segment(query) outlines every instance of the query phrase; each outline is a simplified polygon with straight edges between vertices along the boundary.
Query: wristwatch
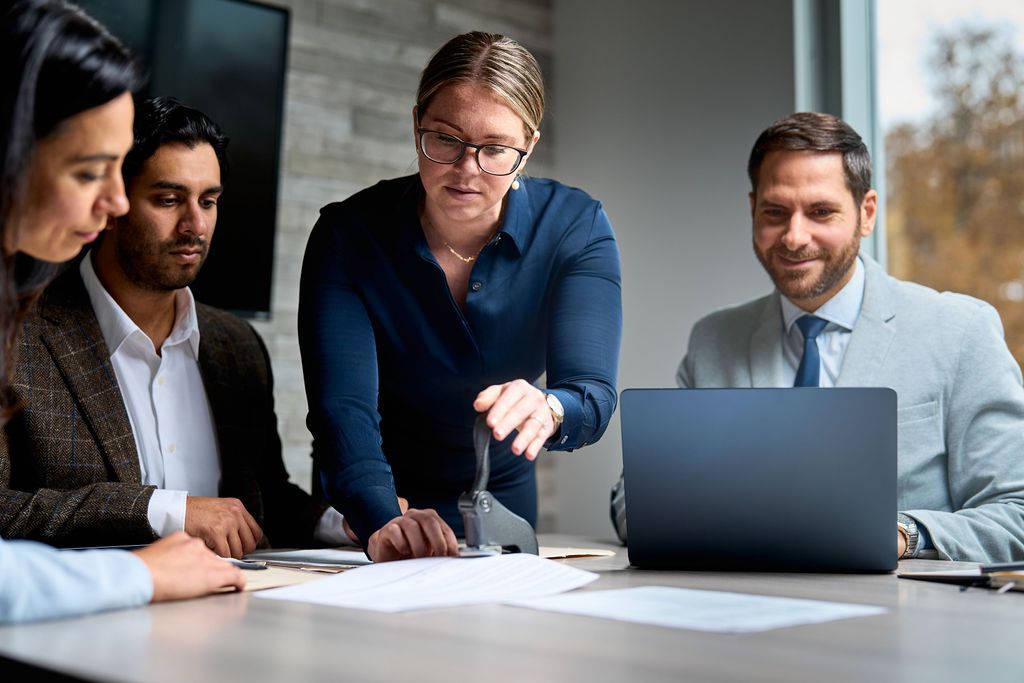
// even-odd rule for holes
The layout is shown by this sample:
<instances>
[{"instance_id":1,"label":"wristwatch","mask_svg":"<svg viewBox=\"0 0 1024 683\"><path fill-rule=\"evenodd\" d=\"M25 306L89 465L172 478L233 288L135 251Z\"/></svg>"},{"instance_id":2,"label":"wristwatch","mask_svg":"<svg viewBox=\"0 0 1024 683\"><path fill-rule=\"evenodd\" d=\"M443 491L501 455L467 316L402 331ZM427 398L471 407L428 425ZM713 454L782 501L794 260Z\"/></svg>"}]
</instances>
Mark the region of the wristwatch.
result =
<instances>
[{"instance_id":1,"label":"wristwatch","mask_svg":"<svg viewBox=\"0 0 1024 683\"><path fill-rule=\"evenodd\" d=\"M545 395L547 404L550 410L556 429L561 425L564 419L564 409L559 399L554 394L548 393Z\"/></svg>"},{"instance_id":2,"label":"wristwatch","mask_svg":"<svg viewBox=\"0 0 1024 683\"><path fill-rule=\"evenodd\" d=\"M916 520L906 514L898 513L898 527L906 533L907 537L907 545L905 550L899 559L910 559L915 557L917 552L919 541L919 532Z\"/></svg>"}]
</instances>

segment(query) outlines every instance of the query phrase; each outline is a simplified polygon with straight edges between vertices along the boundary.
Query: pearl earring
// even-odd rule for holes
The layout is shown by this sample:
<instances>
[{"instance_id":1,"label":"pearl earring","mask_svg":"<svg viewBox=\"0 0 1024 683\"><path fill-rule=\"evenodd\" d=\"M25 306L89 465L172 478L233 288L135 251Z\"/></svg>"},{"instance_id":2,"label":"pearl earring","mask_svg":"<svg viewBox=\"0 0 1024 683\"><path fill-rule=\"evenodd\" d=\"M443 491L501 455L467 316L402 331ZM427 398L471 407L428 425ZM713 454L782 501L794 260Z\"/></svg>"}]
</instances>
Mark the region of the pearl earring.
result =
<instances>
[{"instance_id":1,"label":"pearl earring","mask_svg":"<svg viewBox=\"0 0 1024 683\"><path fill-rule=\"evenodd\" d=\"M517 175L515 179L513 181L511 185L511 189L513 190L517 190L521 187L520 186L519 176Z\"/></svg>"}]
</instances>

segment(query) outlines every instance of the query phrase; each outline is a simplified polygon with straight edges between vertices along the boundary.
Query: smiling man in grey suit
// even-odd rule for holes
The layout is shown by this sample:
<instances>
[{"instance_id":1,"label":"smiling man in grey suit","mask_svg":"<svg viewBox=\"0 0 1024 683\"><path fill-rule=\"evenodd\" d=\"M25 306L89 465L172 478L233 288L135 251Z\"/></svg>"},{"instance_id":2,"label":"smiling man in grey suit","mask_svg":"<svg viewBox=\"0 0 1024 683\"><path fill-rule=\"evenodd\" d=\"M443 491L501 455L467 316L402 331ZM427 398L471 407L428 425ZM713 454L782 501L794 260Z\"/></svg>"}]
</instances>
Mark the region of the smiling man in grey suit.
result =
<instances>
[{"instance_id":1,"label":"smiling man in grey suit","mask_svg":"<svg viewBox=\"0 0 1024 683\"><path fill-rule=\"evenodd\" d=\"M881 386L894 388L898 397L898 520L894 520L901 558L935 556L951 560L1000 561L1024 559L1024 393L1020 368L1006 346L998 313L985 302L960 294L941 292L890 277L877 263L859 253L860 241L874 230L878 195L871 189L870 158L861 137L843 121L825 114L800 113L772 124L756 141L748 163L754 251L777 288L769 296L710 314L695 325L676 379L682 387ZM625 512L620 482L613 494L613 520L625 541Z\"/></svg>"}]
</instances>

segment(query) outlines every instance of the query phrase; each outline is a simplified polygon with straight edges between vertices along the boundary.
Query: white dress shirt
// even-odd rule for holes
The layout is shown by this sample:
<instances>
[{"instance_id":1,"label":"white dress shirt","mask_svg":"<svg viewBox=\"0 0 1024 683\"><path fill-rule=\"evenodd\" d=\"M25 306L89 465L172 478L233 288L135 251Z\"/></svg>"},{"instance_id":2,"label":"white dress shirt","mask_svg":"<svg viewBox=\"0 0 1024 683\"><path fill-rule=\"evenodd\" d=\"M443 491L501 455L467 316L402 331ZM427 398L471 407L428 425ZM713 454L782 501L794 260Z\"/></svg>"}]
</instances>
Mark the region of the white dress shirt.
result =
<instances>
[{"instance_id":1,"label":"white dress shirt","mask_svg":"<svg viewBox=\"0 0 1024 683\"><path fill-rule=\"evenodd\" d=\"M205 390L198 362L200 335L193 295L187 286L176 292L176 317L172 331L157 354L151 340L120 307L98 280L90 257L81 261L80 272L107 347L132 428L139 457L142 483L156 486L147 511L148 521L158 537L184 529L187 496L218 497L221 477L220 456L214 420ZM333 508L328 508L319 520L315 533L318 541L332 546L352 544L342 528L343 516Z\"/></svg>"},{"instance_id":2,"label":"white dress shirt","mask_svg":"<svg viewBox=\"0 0 1024 683\"><path fill-rule=\"evenodd\" d=\"M812 314L829 322L816 339L821 361L821 370L819 376L819 387L835 387L854 326L859 316L863 301L865 278L863 265L859 256L855 262L853 275L848 283L834 296ZM783 295L781 301L784 336L783 340L784 376L787 387L793 384L803 353L804 341L803 336L795 322L807 313Z\"/></svg>"},{"instance_id":3,"label":"white dress shirt","mask_svg":"<svg viewBox=\"0 0 1024 683\"><path fill-rule=\"evenodd\" d=\"M176 291L176 316L172 330L157 354L152 341L119 306L98 280L89 257L81 261L80 271L101 331L111 356L111 361L131 424L139 456L142 483L157 486L149 504L148 519L155 533L162 536L184 528L187 495L218 497L221 474L220 458L213 418L198 365L199 333L193 296L187 287Z\"/></svg>"}]
</instances>

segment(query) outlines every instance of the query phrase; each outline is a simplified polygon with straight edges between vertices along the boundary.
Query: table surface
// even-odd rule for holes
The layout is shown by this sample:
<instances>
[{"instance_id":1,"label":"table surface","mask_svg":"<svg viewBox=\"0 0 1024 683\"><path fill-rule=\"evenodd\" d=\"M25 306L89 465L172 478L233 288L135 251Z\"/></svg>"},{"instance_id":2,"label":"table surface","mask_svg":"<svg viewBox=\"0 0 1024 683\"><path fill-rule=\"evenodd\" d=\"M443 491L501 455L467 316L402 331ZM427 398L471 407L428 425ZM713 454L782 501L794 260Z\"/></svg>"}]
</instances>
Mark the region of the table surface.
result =
<instances>
[{"instance_id":1,"label":"table surface","mask_svg":"<svg viewBox=\"0 0 1024 683\"><path fill-rule=\"evenodd\" d=\"M1024 595L901 579L891 575L851 575L648 571L629 568L623 548L574 536L541 535L543 545L617 548L616 557L572 560L570 564L602 575L585 590L661 585L885 606L886 614L742 635L729 635L656 627L494 605L389 614L256 599L250 594L229 594L70 619L0 628L0 656L92 680L137 682L250 681L445 681L475 679L491 681L635 681L639 680L786 681L1024 681ZM951 563L915 561L901 563L901 570L951 568Z\"/></svg>"}]
</instances>

